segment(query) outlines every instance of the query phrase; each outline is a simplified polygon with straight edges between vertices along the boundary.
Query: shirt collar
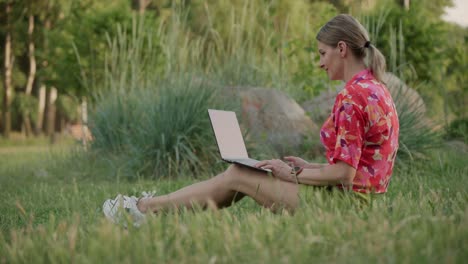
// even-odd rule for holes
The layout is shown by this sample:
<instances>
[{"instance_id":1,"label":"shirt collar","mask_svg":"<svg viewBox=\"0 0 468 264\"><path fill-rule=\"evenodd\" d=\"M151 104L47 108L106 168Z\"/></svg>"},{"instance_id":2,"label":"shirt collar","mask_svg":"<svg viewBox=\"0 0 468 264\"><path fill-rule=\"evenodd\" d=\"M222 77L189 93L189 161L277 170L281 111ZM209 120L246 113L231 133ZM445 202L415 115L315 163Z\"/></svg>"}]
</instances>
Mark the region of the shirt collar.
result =
<instances>
[{"instance_id":1,"label":"shirt collar","mask_svg":"<svg viewBox=\"0 0 468 264\"><path fill-rule=\"evenodd\" d=\"M370 69L364 69L356 74L347 82L346 82L345 86L351 85L356 83L362 80L369 79L370 79L374 78L372 73L371 73Z\"/></svg>"}]
</instances>

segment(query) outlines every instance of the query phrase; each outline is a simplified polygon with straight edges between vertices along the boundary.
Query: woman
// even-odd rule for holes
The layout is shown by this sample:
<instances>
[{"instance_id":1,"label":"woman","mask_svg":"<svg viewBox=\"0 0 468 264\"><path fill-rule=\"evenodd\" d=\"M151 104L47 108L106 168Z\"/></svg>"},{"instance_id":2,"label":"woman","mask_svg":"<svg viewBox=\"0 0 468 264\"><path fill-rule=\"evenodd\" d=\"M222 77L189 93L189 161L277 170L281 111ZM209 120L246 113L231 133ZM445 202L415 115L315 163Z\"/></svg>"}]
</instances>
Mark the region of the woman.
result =
<instances>
[{"instance_id":1,"label":"woman","mask_svg":"<svg viewBox=\"0 0 468 264\"><path fill-rule=\"evenodd\" d=\"M272 170L273 177L268 177L265 173L233 164L224 172L208 180L191 185L169 194L153 197L146 195L140 198L118 195L116 199L106 201L103 206L105 216L114 222L121 220L120 208L125 208L133 218L134 224L138 225L143 220L146 213L176 208L191 208L195 205L205 208L211 205L216 208L227 207L246 196L251 197L259 204L272 210L285 209L292 212L299 207L300 186L334 186L340 189L348 189L356 193L385 193L389 183L398 147L399 124L396 110L392 98L381 80L385 70L385 59L375 46L370 41L367 32L359 22L349 15L342 14L335 17L322 27L317 35L320 58L320 68L326 71L330 80L342 80L346 83L344 89L338 94L331 114L322 127L320 133L322 143L325 147L328 164L313 164L294 156L284 157L285 161L276 159L261 161L256 166Z\"/></svg>"}]
</instances>

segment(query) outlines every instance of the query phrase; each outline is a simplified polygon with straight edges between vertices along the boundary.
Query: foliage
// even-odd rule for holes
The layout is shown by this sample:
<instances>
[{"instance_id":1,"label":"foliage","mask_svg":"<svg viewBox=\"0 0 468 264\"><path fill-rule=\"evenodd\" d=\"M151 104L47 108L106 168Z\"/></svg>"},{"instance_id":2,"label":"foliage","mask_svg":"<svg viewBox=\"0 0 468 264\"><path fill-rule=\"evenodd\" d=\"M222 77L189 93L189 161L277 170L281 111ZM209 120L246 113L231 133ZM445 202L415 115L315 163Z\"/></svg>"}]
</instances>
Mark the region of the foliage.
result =
<instances>
[{"instance_id":1,"label":"foliage","mask_svg":"<svg viewBox=\"0 0 468 264\"><path fill-rule=\"evenodd\" d=\"M461 119L456 119L451 122L447 130L447 132L445 136L447 139L454 139L461 140L466 144L468 144L468 118L459 118Z\"/></svg>"},{"instance_id":2,"label":"foliage","mask_svg":"<svg viewBox=\"0 0 468 264\"><path fill-rule=\"evenodd\" d=\"M47 85L51 85L57 87L60 93L72 95L80 97L90 95L92 91L87 90L94 83L103 83L104 67L100 66L104 64L108 41L107 36L117 34L117 24L130 25L132 14L127 2L122 0L118 1L100 1L98 2L86 0L88 1L72 1L72 7L68 17L46 32L45 37L49 43L54 43L54 47L46 51L39 52L38 56L40 61L47 61L48 66L40 69L39 76L45 76L44 81ZM50 60L51 56L53 58L61 58L58 60Z\"/></svg>"},{"instance_id":3,"label":"foliage","mask_svg":"<svg viewBox=\"0 0 468 264\"><path fill-rule=\"evenodd\" d=\"M13 102L14 107L17 111L19 113L23 115L35 114L36 113L37 105L38 104L37 99L31 96L23 95L24 94L19 94L14 97L14 104Z\"/></svg>"},{"instance_id":4,"label":"foliage","mask_svg":"<svg viewBox=\"0 0 468 264\"><path fill-rule=\"evenodd\" d=\"M448 34L450 41L446 47L446 56L444 61L444 65L447 65L446 72L441 81L441 88L445 105L444 112L447 121L451 120L452 116L457 119L464 118L468 118L468 76L465 71L468 67L468 27L462 28L455 25L447 25Z\"/></svg>"},{"instance_id":5,"label":"foliage","mask_svg":"<svg viewBox=\"0 0 468 264\"><path fill-rule=\"evenodd\" d=\"M450 91L458 95L466 89L466 82L462 81L460 77L466 64L466 29L444 22L441 18L443 7L451 4L450 0L431 1L417 0L412 2L408 11L393 1L385 1L380 7L366 14L376 20L385 14L380 26L379 34L373 36L372 40L383 53L392 69L398 68L399 76L407 82L409 86L416 88L428 105L429 115L443 121L450 113L444 109L444 104L450 103L450 109L457 115L464 110L463 104L453 104L447 100L453 101L452 97L443 95ZM403 50L394 50L395 46L392 44L395 38L402 40L406 44ZM400 56L392 58L388 56L393 52L398 52ZM458 70L453 71L455 64ZM450 32L457 32L456 35Z\"/></svg>"},{"instance_id":6,"label":"foliage","mask_svg":"<svg viewBox=\"0 0 468 264\"><path fill-rule=\"evenodd\" d=\"M199 173L201 169L205 167L203 162L215 153L214 144L210 133L206 110L212 105L213 90L204 86L206 82L195 83L190 76L177 81L171 80L164 83L155 83L153 89L137 90L129 90L125 97L118 94L110 94L105 98L99 100L99 104L93 112L91 126L94 137L93 148L97 150L109 151L114 154L121 155L125 162L119 161L123 169L130 169L130 177L133 171L153 177L184 175L191 172Z\"/></svg>"},{"instance_id":7,"label":"foliage","mask_svg":"<svg viewBox=\"0 0 468 264\"><path fill-rule=\"evenodd\" d=\"M431 148L432 149L437 148L441 143L440 131L436 130L433 123L428 119L427 114L424 110L424 105L419 105L415 106L414 102L405 90L401 88L394 99L399 119L400 132L399 137L399 143L398 162L407 162L416 158L424 158Z\"/></svg>"},{"instance_id":8,"label":"foliage","mask_svg":"<svg viewBox=\"0 0 468 264\"><path fill-rule=\"evenodd\" d=\"M28 48L29 34L28 36L29 17L33 15L34 27L31 39L35 48L34 55L37 67L32 94L36 97L38 88L44 86L57 88L59 95L65 94L80 97L89 95L90 91L84 89L90 85L83 82L103 82L102 75L105 68L94 66L103 64L107 38L105 32L114 34L116 22L126 23L131 21L132 11L127 0L113 1L109 0L96 2L91 0L78 1L74 0L26 0L24 1L12 1L12 13L11 30L13 35L12 50L14 57L12 85L18 91L24 91L27 77L30 70L30 62ZM2 1L0 15L1 26L0 31L0 39L5 40L6 29L5 16L5 1ZM13 122L20 123L19 115L13 118ZM0 58L3 62L4 50L1 51ZM77 61L77 52L82 56Z\"/></svg>"},{"instance_id":9,"label":"foliage","mask_svg":"<svg viewBox=\"0 0 468 264\"><path fill-rule=\"evenodd\" d=\"M36 122L38 105L38 101L36 97L30 96L25 95L21 93L20 94L16 94L13 99L12 106L13 114L14 118L12 118L16 121L23 121L24 118L27 117L34 123ZM20 122L12 124L18 127L20 124L18 123Z\"/></svg>"},{"instance_id":10,"label":"foliage","mask_svg":"<svg viewBox=\"0 0 468 264\"><path fill-rule=\"evenodd\" d=\"M79 121L78 110L79 105L76 99L75 99L70 96L64 95L62 95L57 98L56 105L57 109L62 115L66 120L73 123Z\"/></svg>"},{"instance_id":11,"label":"foliage","mask_svg":"<svg viewBox=\"0 0 468 264\"><path fill-rule=\"evenodd\" d=\"M209 1L191 1L189 5L178 5L172 6L169 17L161 22L165 24L161 37L161 41L167 61L166 71L171 72L183 72L195 69L215 75L217 79L228 85L243 85L277 87L286 90L300 100L304 100L321 90L326 89L326 75L319 75L319 68L310 61L310 54L316 50L315 33L322 24L337 12L330 4L322 3L308 3L304 1L276 1L272 2L260 1L237 1L231 2ZM309 15L314 11L316 15Z\"/></svg>"},{"instance_id":12,"label":"foliage","mask_svg":"<svg viewBox=\"0 0 468 264\"><path fill-rule=\"evenodd\" d=\"M94 99L96 104L91 114L91 128L94 138L93 149L109 154L119 156L116 160L124 171L130 172L127 176L133 177L133 171L152 177L175 176L203 168L202 162L211 157L214 152L212 138L210 133L206 110L209 106L213 106L213 87L203 79L192 74L158 77L158 63L161 55L160 48L153 40L155 33L145 27L144 21L135 22L130 32L121 29L117 38L111 42L111 50L108 57L106 75L106 86L96 93Z\"/></svg>"}]
</instances>

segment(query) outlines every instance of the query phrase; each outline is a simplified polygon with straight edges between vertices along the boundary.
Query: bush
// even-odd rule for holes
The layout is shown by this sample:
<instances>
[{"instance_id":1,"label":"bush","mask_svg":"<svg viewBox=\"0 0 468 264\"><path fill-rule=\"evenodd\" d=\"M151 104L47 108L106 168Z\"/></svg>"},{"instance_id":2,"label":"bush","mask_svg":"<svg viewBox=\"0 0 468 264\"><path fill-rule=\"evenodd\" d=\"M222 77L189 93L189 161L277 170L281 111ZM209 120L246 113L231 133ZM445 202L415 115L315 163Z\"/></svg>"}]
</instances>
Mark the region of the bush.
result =
<instances>
[{"instance_id":1,"label":"bush","mask_svg":"<svg viewBox=\"0 0 468 264\"><path fill-rule=\"evenodd\" d=\"M91 117L91 126L94 139L93 145L94 149L109 152L120 157L117 161L124 170L129 172L128 176L135 176L132 172L153 177L170 176L176 176L186 174L199 173L201 168L210 168L205 164L217 153L213 139L207 114L207 109L214 106L213 101L214 90L203 82L196 82L189 76L176 80L172 79L156 84L153 89L131 90L126 95L116 94L111 94L99 102Z\"/></svg>"},{"instance_id":2,"label":"bush","mask_svg":"<svg viewBox=\"0 0 468 264\"><path fill-rule=\"evenodd\" d=\"M38 98L28 95L23 94L25 93L18 93L13 97L12 104L12 119L13 121L12 126L15 128L20 129L23 121L27 118L32 122L31 125L33 125L36 123L38 104Z\"/></svg>"},{"instance_id":3,"label":"bush","mask_svg":"<svg viewBox=\"0 0 468 264\"><path fill-rule=\"evenodd\" d=\"M210 166L202 166L216 153L207 113L208 107L214 107L215 86L194 74L184 73L173 74L164 72L160 65L164 58L157 40L158 35L144 27L144 21L134 21L131 32L119 28L117 37L110 42L110 50L107 58L105 75L106 81L104 87L100 87L94 95L94 107L90 114L90 126L94 139L92 148L114 164L120 175L131 177L141 175L153 177L176 176L185 174L198 175L202 171L209 171Z\"/></svg>"},{"instance_id":4,"label":"bush","mask_svg":"<svg viewBox=\"0 0 468 264\"><path fill-rule=\"evenodd\" d=\"M419 105L415 107L414 102L401 88L393 99L394 99L399 119L400 130L399 139L399 145L400 145L397 159L404 162L411 161L415 158L420 158L425 157L429 150L440 146L440 134L434 127L433 123L427 118L426 114L423 110L424 105Z\"/></svg>"},{"instance_id":5,"label":"bush","mask_svg":"<svg viewBox=\"0 0 468 264\"><path fill-rule=\"evenodd\" d=\"M451 122L447 129L445 136L445 138L450 139L460 140L464 142L466 144L468 144L468 118L460 118Z\"/></svg>"},{"instance_id":6,"label":"bush","mask_svg":"<svg viewBox=\"0 0 468 264\"><path fill-rule=\"evenodd\" d=\"M77 122L79 118L78 113L78 107L79 107L78 103L75 99L70 96L64 95L60 95L57 99L56 103L57 109L57 111L61 113L66 120L73 123L73 122Z\"/></svg>"}]
</instances>

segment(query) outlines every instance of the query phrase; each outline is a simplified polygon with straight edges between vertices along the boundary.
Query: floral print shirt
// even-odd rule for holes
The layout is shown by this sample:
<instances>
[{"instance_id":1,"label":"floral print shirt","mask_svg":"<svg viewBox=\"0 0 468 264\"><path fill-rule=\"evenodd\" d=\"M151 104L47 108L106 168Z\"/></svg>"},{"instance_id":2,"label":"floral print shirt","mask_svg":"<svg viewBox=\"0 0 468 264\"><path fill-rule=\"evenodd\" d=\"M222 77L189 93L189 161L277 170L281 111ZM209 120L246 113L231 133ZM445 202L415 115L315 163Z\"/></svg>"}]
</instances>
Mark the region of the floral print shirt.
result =
<instances>
[{"instance_id":1,"label":"floral print shirt","mask_svg":"<svg viewBox=\"0 0 468 264\"><path fill-rule=\"evenodd\" d=\"M322 127L320 133L321 140L326 150L326 156L329 164L334 164L339 160L345 162L357 170L352 187L353 191L368 193L386 193L389 184L398 147L399 125L398 118L394 103L388 90L382 83L378 82L369 70L363 70L346 83L344 89L338 94L331 114Z\"/></svg>"}]
</instances>

